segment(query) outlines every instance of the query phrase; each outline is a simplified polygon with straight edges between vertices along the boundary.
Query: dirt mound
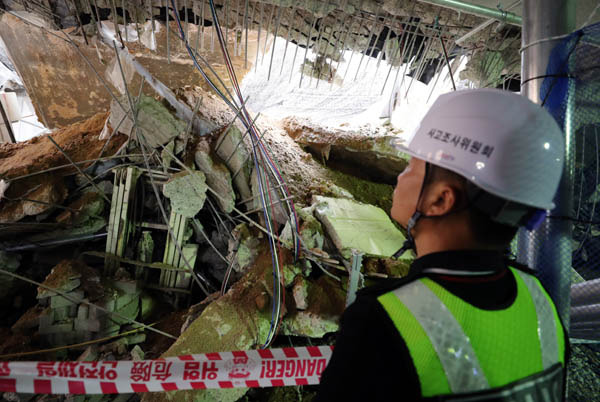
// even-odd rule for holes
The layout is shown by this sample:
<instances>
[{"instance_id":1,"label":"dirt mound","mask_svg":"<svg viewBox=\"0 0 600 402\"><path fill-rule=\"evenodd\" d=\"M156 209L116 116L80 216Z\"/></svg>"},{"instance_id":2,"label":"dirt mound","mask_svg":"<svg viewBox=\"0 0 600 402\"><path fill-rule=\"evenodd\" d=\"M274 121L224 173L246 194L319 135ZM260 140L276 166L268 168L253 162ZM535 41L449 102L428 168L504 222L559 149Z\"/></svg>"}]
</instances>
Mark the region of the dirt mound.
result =
<instances>
[{"instance_id":1,"label":"dirt mound","mask_svg":"<svg viewBox=\"0 0 600 402\"><path fill-rule=\"evenodd\" d=\"M48 135L43 135L24 142L13 144L0 144L0 177L9 179L70 163L66 158L48 138ZM73 161L78 162L86 160L91 160L100 156L101 151L106 142L98 139L108 116L108 113L99 113L89 119L58 130L51 134L52 138L69 156ZM127 137L121 134L113 136L102 155L107 156L115 153L125 141ZM74 173L75 169L66 168L60 171L64 174Z\"/></svg>"}]
</instances>

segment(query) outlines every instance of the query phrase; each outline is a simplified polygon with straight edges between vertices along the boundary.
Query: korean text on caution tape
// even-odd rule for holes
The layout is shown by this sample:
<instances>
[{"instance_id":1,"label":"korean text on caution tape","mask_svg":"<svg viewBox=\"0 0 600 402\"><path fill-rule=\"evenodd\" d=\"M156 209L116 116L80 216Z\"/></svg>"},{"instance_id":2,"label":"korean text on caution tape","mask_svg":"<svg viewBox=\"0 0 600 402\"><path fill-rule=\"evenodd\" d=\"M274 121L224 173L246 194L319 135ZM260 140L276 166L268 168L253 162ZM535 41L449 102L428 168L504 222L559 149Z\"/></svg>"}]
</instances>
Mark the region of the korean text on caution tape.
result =
<instances>
[{"instance_id":1,"label":"korean text on caution tape","mask_svg":"<svg viewBox=\"0 0 600 402\"><path fill-rule=\"evenodd\" d=\"M0 392L34 393L39 394L104 394L222 388L253 387L265 387L318 384L322 373L332 354L332 346L313 346L288 348L226 352L188 355L155 360L127 361L69 362L0 362Z\"/></svg>"}]
</instances>

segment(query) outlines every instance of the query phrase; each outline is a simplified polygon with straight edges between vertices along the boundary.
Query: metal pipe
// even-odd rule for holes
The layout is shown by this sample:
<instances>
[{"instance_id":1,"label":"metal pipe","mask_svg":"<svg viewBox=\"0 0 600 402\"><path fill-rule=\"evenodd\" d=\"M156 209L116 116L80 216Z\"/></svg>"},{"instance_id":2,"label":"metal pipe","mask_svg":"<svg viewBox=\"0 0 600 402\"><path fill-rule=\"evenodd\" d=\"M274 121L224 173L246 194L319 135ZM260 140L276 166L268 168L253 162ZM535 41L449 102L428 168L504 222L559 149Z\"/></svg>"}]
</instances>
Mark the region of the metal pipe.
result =
<instances>
[{"instance_id":1,"label":"metal pipe","mask_svg":"<svg viewBox=\"0 0 600 402\"><path fill-rule=\"evenodd\" d=\"M594 304L590 305L575 307L571 309L571 314L574 322L596 321L600 319L600 304Z\"/></svg>"},{"instance_id":2,"label":"metal pipe","mask_svg":"<svg viewBox=\"0 0 600 402\"><path fill-rule=\"evenodd\" d=\"M30 250L53 246L58 246L75 243L98 239L103 238L107 236L106 232L103 233L95 234L79 236L68 238L63 238L55 240L51 240L43 242L36 242L28 243L20 245L10 246L2 249L2 251L9 252L13 252Z\"/></svg>"},{"instance_id":3,"label":"metal pipe","mask_svg":"<svg viewBox=\"0 0 600 402\"><path fill-rule=\"evenodd\" d=\"M419 2L431 4L461 12L487 18L498 20L512 25L521 26L522 24L522 18L515 14L510 12L469 3L457 0L418 0ZM549 8L554 8L554 3L552 5L548 4L544 5Z\"/></svg>"},{"instance_id":4,"label":"metal pipe","mask_svg":"<svg viewBox=\"0 0 600 402\"><path fill-rule=\"evenodd\" d=\"M362 257L365 254L357 250L352 250L351 268L350 269L348 281L348 287L346 299L346 308L355 301L356 297L356 293L361 285L361 279L362 275L360 271L362 266Z\"/></svg>"},{"instance_id":5,"label":"metal pipe","mask_svg":"<svg viewBox=\"0 0 600 402\"><path fill-rule=\"evenodd\" d=\"M598 291L600 288L600 279L596 279L573 285L571 287L571 306L574 307L583 305L594 304L600 304L600 292Z\"/></svg>"},{"instance_id":6,"label":"metal pipe","mask_svg":"<svg viewBox=\"0 0 600 402\"><path fill-rule=\"evenodd\" d=\"M599 315L596 320L590 321L576 321L572 319L571 325L570 327L570 331L582 331L594 329L598 332L597 330L600 326L600 315Z\"/></svg>"},{"instance_id":7,"label":"metal pipe","mask_svg":"<svg viewBox=\"0 0 600 402\"><path fill-rule=\"evenodd\" d=\"M478 26L474 28L470 31L456 40L456 44L460 44L471 37L487 27L497 21L496 19L489 19L483 23ZM505 8L504 11L508 11L521 4L522 0L517 0Z\"/></svg>"},{"instance_id":8,"label":"metal pipe","mask_svg":"<svg viewBox=\"0 0 600 402\"><path fill-rule=\"evenodd\" d=\"M567 220L547 219L539 229L531 232L521 229L517 241L517 260L538 271L540 280L553 300L565 326L569 327L571 265L572 261L572 222ZM523 10L522 44L526 45L538 40L565 34L572 31L575 25L575 0L554 0L551 5L545 0L523 0ZM557 41L544 41L528 47L522 52L522 66L521 70L522 84L521 93L533 102L541 104L540 91L543 78L531 79L545 75L550 54ZM550 215L571 216L573 200L574 166L575 157L574 152L573 102L569 100L565 120L565 165L559 188L554 200L556 207ZM573 92L569 89L568 94L572 101Z\"/></svg>"}]
</instances>

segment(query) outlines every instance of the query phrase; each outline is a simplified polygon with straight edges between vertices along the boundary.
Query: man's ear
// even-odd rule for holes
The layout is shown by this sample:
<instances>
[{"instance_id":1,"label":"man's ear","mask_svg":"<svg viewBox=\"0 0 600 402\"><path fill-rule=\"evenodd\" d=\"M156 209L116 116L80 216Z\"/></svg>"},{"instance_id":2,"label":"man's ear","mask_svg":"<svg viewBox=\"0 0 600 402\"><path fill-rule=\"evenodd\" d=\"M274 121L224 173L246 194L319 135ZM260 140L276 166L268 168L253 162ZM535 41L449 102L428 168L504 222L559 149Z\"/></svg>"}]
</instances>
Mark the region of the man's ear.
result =
<instances>
[{"instance_id":1,"label":"man's ear","mask_svg":"<svg viewBox=\"0 0 600 402\"><path fill-rule=\"evenodd\" d=\"M439 181L430 186L425 199L424 211L426 216L442 216L447 214L453 210L457 205L459 196L458 193L458 188L450 183L443 181Z\"/></svg>"}]
</instances>

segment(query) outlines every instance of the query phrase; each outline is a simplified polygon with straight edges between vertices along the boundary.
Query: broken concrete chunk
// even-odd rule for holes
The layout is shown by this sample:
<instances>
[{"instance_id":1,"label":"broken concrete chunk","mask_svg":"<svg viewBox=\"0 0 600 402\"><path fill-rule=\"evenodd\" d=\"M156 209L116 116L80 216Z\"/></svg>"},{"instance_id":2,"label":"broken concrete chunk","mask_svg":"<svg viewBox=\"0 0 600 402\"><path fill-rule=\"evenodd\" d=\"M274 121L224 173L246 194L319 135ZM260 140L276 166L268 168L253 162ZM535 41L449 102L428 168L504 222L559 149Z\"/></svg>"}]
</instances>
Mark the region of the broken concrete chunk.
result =
<instances>
[{"instance_id":1,"label":"broken concrete chunk","mask_svg":"<svg viewBox=\"0 0 600 402\"><path fill-rule=\"evenodd\" d=\"M130 354L133 361L139 361L144 360L144 355L145 355L143 351L139 345L135 345L131 351Z\"/></svg>"},{"instance_id":2,"label":"broken concrete chunk","mask_svg":"<svg viewBox=\"0 0 600 402\"><path fill-rule=\"evenodd\" d=\"M358 250L368 255L389 257L399 250L405 240L404 236L394 225L386 213L381 209L371 205L361 204L351 200L314 196L313 201L315 205L315 214L324 226L335 245L345 258L350 258L352 248Z\"/></svg>"},{"instance_id":3,"label":"broken concrete chunk","mask_svg":"<svg viewBox=\"0 0 600 402\"><path fill-rule=\"evenodd\" d=\"M81 284L82 270L83 264L76 261L68 260L64 260L52 269L42 284L46 287L38 287L37 292L37 298L40 299L57 295L56 293L46 288L54 289L66 293L71 292L78 288Z\"/></svg>"},{"instance_id":4,"label":"broken concrete chunk","mask_svg":"<svg viewBox=\"0 0 600 402\"><path fill-rule=\"evenodd\" d=\"M186 127L185 123L173 116L169 110L160 102L143 94L137 106L137 118L139 139L141 143L150 147L155 148L167 143L185 131ZM129 102L127 98L120 98L118 104L114 99L111 103L111 111L109 119L110 126L115 129L119 126L118 131L123 134L130 135L134 138L136 134L133 125L133 121L130 115L126 115L130 108Z\"/></svg>"},{"instance_id":5,"label":"broken concrete chunk","mask_svg":"<svg viewBox=\"0 0 600 402\"><path fill-rule=\"evenodd\" d=\"M304 277L300 276L296 276L292 289L292 292L295 303L298 310L306 310L308 307L308 293L309 283Z\"/></svg>"},{"instance_id":6,"label":"broken concrete chunk","mask_svg":"<svg viewBox=\"0 0 600 402\"><path fill-rule=\"evenodd\" d=\"M218 204L223 212L227 213L231 213L235 205L235 194L232 185L231 175L227 167L223 164L214 160L210 155L210 146L208 142L200 140L196 147L195 158L196 165L206 176L207 183L218 195L216 198Z\"/></svg>"},{"instance_id":7,"label":"broken concrete chunk","mask_svg":"<svg viewBox=\"0 0 600 402\"><path fill-rule=\"evenodd\" d=\"M78 302L82 301L84 296L84 292L80 291L74 291L70 292L63 292L63 294L60 294L50 297L50 308L55 309L65 307L77 306Z\"/></svg>"},{"instance_id":8,"label":"broken concrete chunk","mask_svg":"<svg viewBox=\"0 0 600 402\"><path fill-rule=\"evenodd\" d=\"M104 201L98 192L89 191L75 201L68 205L69 209L65 210L56 217L56 222L72 225L81 225L92 217L98 217L101 215L104 208Z\"/></svg>"},{"instance_id":9,"label":"broken concrete chunk","mask_svg":"<svg viewBox=\"0 0 600 402\"><path fill-rule=\"evenodd\" d=\"M303 270L299 265L300 264L287 264L283 266L284 284L285 287L288 287L293 284L296 277L296 276L305 274Z\"/></svg>"},{"instance_id":10,"label":"broken concrete chunk","mask_svg":"<svg viewBox=\"0 0 600 402\"><path fill-rule=\"evenodd\" d=\"M115 57L105 72L105 78L122 94L126 94L126 87L130 84L133 77L135 73L135 69L129 63L125 63L121 62L120 65L116 57ZM118 49L119 54L119 58L124 58L124 52L127 52L127 49ZM125 83L123 80L123 75L125 78Z\"/></svg>"},{"instance_id":11,"label":"broken concrete chunk","mask_svg":"<svg viewBox=\"0 0 600 402\"><path fill-rule=\"evenodd\" d=\"M251 169L251 161L250 156L242 139L242 134L235 126L231 126L228 130L222 133L216 142L215 149L216 154L221 158L235 177L233 177L233 182L240 195L242 200L250 199L253 196L249 185Z\"/></svg>"},{"instance_id":12,"label":"broken concrete chunk","mask_svg":"<svg viewBox=\"0 0 600 402\"><path fill-rule=\"evenodd\" d=\"M229 251L228 258L230 262L233 257L234 261L233 269L237 272L244 272L247 268L253 264L260 252L260 248L261 244L259 239L251 231L247 224L243 223L236 226L232 231L232 235L233 239L230 239L228 247Z\"/></svg>"},{"instance_id":13,"label":"broken concrete chunk","mask_svg":"<svg viewBox=\"0 0 600 402\"><path fill-rule=\"evenodd\" d=\"M170 142L162 149L161 154L162 163L163 167L163 171L166 173L168 172L168 168L170 167L173 160L174 160L173 155L175 155L175 142L174 140Z\"/></svg>"},{"instance_id":14,"label":"broken concrete chunk","mask_svg":"<svg viewBox=\"0 0 600 402\"><path fill-rule=\"evenodd\" d=\"M52 209L55 205L59 205L63 202L67 195L67 190L63 180L59 175L49 180L40 181L34 188L20 190L17 185L9 187L6 196L8 198L0 201L0 223L11 223L16 222L27 216L33 216L41 214Z\"/></svg>"},{"instance_id":15,"label":"broken concrete chunk","mask_svg":"<svg viewBox=\"0 0 600 402\"><path fill-rule=\"evenodd\" d=\"M309 249L322 249L324 241L324 231L320 222L313 216L314 206L296 209L300 226L299 229L300 235L302 239L302 246L303 246ZM288 219L280 237L287 248L293 248L291 224Z\"/></svg>"},{"instance_id":16,"label":"broken concrete chunk","mask_svg":"<svg viewBox=\"0 0 600 402\"><path fill-rule=\"evenodd\" d=\"M285 317L282 324L282 329L284 334L296 336L304 336L316 338L320 338L328 333L337 331L339 327L339 319L345 308L345 292L340 289L339 283L326 276L323 276L315 282L309 282L305 285L299 285L306 288L308 295L304 296L304 290L299 290L297 295L306 300L306 309L297 311ZM296 292L293 297L296 299Z\"/></svg>"},{"instance_id":17,"label":"broken concrete chunk","mask_svg":"<svg viewBox=\"0 0 600 402\"><path fill-rule=\"evenodd\" d=\"M203 207L206 197L207 186L206 186L204 173L197 171L191 173L183 172L173 176L164 186L163 192L166 197L170 199L172 210L176 213L188 218L193 218Z\"/></svg>"}]
</instances>

